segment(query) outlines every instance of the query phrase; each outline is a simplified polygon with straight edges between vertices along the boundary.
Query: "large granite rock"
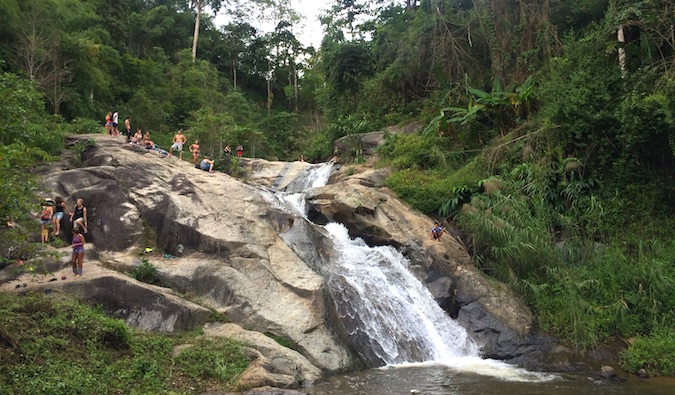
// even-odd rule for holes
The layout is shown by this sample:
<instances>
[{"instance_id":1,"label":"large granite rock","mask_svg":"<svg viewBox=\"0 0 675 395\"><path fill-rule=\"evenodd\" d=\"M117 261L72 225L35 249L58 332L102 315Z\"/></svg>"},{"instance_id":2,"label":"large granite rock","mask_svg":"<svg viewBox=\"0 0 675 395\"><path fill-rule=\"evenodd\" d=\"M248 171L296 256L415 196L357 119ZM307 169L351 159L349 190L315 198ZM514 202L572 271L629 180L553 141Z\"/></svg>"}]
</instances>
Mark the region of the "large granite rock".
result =
<instances>
[{"instance_id":1,"label":"large granite rock","mask_svg":"<svg viewBox=\"0 0 675 395\"><path fill-rule=\"evenodd\" d=\"M321 372L299 353L284 347L271 338L261 333L243 329L239 325L228 323L230 324L208 324L205 329L205 335L215 337L224 337L238 340L247 344L255 345L255 348L248 348L246 351L252 362L238 380L238 384L244 388L262 387L267 386L281 388L298 388L304 385L313 383L321 377Z\"/></svg>"},{"instance_id":2,"label":"large granite rock","mask_svg":"<svg viewBox=\"0 0 675 395\"><path fill-rule=\"evenodd\" d=\"M53 256L62 258L39 264L33 261L27 261L23 265L33 267L34 271L24 270L22 274L0 285L0 292L12 292L17 290L16 285L22 291L30 293L49 293L58 292L77 296L81 300L91 304L100 306L107 314L125 321L128 325L147 331L171 332L184 331L200 327L206 323L211 315L211 310L177 297L170 289L142 283L128 276L107 268L96 258L96 246L87 243L82 277L76 278L70 268L70 247L57 251Z\"/></svg>"},{"instance_id":3,"label":"large granite rock","mask_svg":"<svg viewBox=\"0 0 675 395\"><path fill-rule=\"evenodd\" d=\"M226 314L232 322L253 331L272 334L287 341L314 366L327 372L355 369L363 366L336 323L335 305L326 289L325 275L331 249L330 242L320 230L281 206L271 189L296 190L300 176L314 167L304 162L282 163L251 159L242 160L250 185L221 173L211 174L192 167L189 163L132 145L122 144L121 139L98 135L75 137L81 140L97 139L83 154L81 167L59 165L44 178L44 188L67 198L71 208L76 197L83 197L89 210L90 228L86 238L99 246L102 261L109 267L127 272L140 263L139 255L150 233L159 250L174 255L168 259L149 253L146 258L157 268L163 285L180 294L188 295L209 307ZM392 245L401 250L412 262L412 269L428 286L441 306L458 319L481 345L485 356L514 360L533 351L531 332L532 314L506 287L488 280L475 268L462 243L448 234L439 242L430 240L431 219L409 208L381 184L388 174L386 169L373 170L365 166L339 172L331 178L331 184L309 194L310 220L317 222L337 221L345 224L353 237L362 237L369 245ZM90 281L100 290L93 294L105 299L114 293L124 295L130 292L119 279L108 281ZM270 385L281 386L307 380L301 376L277 376ZM154 300L164 303L163 299L140 295L137 299ZM124 299L115 311L124 311Z\"/></svg>"},{"instance_id":4,"label":"large granite rock","mask_svg":"<svg viewBox=\"0 0 675 395\"><path fill-rule=\"evenodd\" d=\"M299 218L275 205L273 195L260 188L250 186L223 173L208 173L195 168L187 162L163 156L134 145L123 144L121 139L100 135L75 137L84 141L94 138L97 142L83 153L81 167L52 170L44 179L44 188L67 198L72 207L75 198L82 197L89 211L89 232L86 239L97 244L107 264L131 267L138 262L137 252L143 249L144 228L152 230L158 249L181 258L163 261L160 256L147 256L160 272L162 283L177 291L202 300L207 306L226 313L231 320L253 330L270 333L285 339L299 350L317 367L328 372L349 370L361 365L355 355L325 322L325 317L331 315L332 304L328 302L322 277L309 267L289 245L311 244L318 235ZM292 233L297 240L287 243L283 238ZM126 291L110 286L110 293ZM308 264L320 266L319 260Z\"/></svg>"}]
</instances>

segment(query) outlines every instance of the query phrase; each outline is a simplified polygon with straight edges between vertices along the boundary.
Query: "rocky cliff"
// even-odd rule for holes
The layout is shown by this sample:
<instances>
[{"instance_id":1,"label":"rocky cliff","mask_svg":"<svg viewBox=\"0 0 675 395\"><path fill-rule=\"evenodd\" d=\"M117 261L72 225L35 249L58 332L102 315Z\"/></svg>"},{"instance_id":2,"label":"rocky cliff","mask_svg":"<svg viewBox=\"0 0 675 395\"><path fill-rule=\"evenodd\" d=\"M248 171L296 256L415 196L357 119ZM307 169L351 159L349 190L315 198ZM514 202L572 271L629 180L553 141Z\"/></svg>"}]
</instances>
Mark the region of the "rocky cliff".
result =
<instances>
[{"instance_id":1,"label":"rocky cliff","mask_svg":"<svg viewBox=\"0 0 675 395\"><path fill-rule=\"evenodd\" d=\"M324 282L325 268L329 261L330 242L316 226L275 204L271 189L293 189L300 175L313 165L299 162L286 163L249 159L241 160L248 176L245 182L221 173L209 174L189 164L104 135L73 136L73 141L89 142L78 167L66 156L45 175L43 185L48 194L63 196L71 208L77 198L83 198L90 214L87 241L95 245L98 255L92 259L89 247L84 277L76 286L60 280L50 286L96 299L109 312L142 329L172 331L203 325L209 308L225 314L232 324L209 326L207 334L238 337L254 344L258 357L257 369L269 368L261 384L291 387L317 379L320 373L354 370L365 366L336 322L335 308ZM484 278L472 263L462 244L450 235L437 242L429 239L430 219L411 209L381 185L387 171L368 168L338 172L327 186L316 190L308 197L312 222L340 221L346 225L352 236L362 238L371 245L394 245L410 259L417 277L427 284L439 303L462 323L481 346L485 356L517 361L535 351L531 313L508 289ZM158 269L161 287L144 285L124 275L141 263L144 257ZM263 340L262 332L288 341L297 352ZM288 361L273 368L263 360ZM247 375L248 385L256 380Z\"/></svg>"}]
</instances>

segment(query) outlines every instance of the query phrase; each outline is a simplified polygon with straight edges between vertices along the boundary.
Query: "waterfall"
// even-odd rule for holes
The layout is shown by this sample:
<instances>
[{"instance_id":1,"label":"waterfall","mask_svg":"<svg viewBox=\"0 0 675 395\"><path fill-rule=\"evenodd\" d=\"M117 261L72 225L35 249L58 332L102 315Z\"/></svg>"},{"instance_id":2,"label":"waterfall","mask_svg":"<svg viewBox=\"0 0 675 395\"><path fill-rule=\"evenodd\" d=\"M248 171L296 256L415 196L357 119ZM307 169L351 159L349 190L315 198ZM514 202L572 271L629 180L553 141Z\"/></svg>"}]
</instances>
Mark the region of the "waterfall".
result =
<instances>
[{"instance_id":1,"label":"waterfall","mask_svg":"<svg viewBox=\"0 0 675 395\"><path fill-rule=\"evenodd\" d=\"M324 227L335 247L327 277L327 284L342 324L358 352L371 366L393 365L405 363L430 361L463 356L478 356L478 348L469 338L465 330L453 320L441 309L425 286L408 270L409 260L393 247L370 247L360 239L350 239L347 229L341 224L331 223ZM305 196L309 190L325 185L333 169L331 164L309 166L303 175L289 185L284 192L277 192L277 197L298 214L306 218Z\"/></svg>"},{"instance_id":2,"label":"waterfall","mask_svg":"<svg viewBox=\"0 0 675 395\"><path fill-rule=\"evenodd\" d=\"M350 240L347 229L342 224L331 223L325 226L337 248L328 284L332 296L345 329L358 344L361 355L373 365L391 365L413 362L432 361L456 357L478 355L478 349L468 337L468 333L442 310L426 287L409 271L409 260L391 246L369 247L360 239Z\"/></svg>"}]
</instances>

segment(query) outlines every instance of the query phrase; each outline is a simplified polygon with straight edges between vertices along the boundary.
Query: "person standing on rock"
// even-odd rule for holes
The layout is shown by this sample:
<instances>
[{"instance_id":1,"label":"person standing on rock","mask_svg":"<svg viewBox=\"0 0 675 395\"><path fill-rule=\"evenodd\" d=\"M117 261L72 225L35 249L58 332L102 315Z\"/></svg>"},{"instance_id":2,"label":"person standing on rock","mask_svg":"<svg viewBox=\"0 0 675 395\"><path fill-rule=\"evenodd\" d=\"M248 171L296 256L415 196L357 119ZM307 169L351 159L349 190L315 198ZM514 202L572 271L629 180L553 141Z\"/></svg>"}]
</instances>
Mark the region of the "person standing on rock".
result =
<instances>
[{"instance_id":1,"label":"person standing on rock","mask_svg":"<svg viewBox=\"0 0 675 395\"><path fill-rule=\"evenodd\" d=\"M54 202L50 199L46 199L42 204L42 210L40 215L41 233L41 243L47 243L49 239L49 233L48 226L52 220L53 214L53 208Z\"/></svg>"},{"instance_id":2,"label":"person standing on rock","mask_svg":"<svg viewBox=\"0 0 675 395\"><path fill-rule=\"evenodd\" d=\"M238 157L242 157L243 153L243 147L242 145L238 145L237 148L237 155Z\"/></svg>"},{"instance_id":3,"label":"person standing on rock","mask_svg":"<svg viewBox=\"0 0 675 395\"><path fill-rule=\"evenodd\" d=\"M83 198L77 198L76 205L74 209L70 214L70 221L74 227L78 227L83 229L84 233L88 233L87 226L87 208L83 204Z\"/></svg>"},{"instance_id":4,"label":"person standing on rock","mask_svg":"<svg viewBox=\"0 0 675 395\"><path fill-rule=\"evenodd\" d=\"M54 214L52 219L52 223L54 231L54 236L59 236L60 232L61 225L61 221L64 217L64 209L69 215L70 213L67 206L63 200L60 196L56 196L55 199Z\"/></svg>"},{"instance_id":5,"label":"person standing on rock","mask_svg":"<svg viewBox=\"0 0 675 395\"><path fill-rule=\"evenodd\" d=\"M126 117L124 121L126 139L126 142L129 143L131 142L132 132L132 130L129 117Z\"/></svg>"},{"instance_id":6,"label":"person standing on rock","mask_svg":"<svg viewBox=\"0 0 675 395\"><path fill-rule=\"evenodd\" d=\"M118 125L119 115L118 111L115 111L112 115L112 135L115 136L119 136L119 132Z\"/></svg>"},{"instance_id":7,"label":"person standing on rock","mask_svg":"<svg viewBox=\"0 0 675 395\"><path fill-rule=\"evenodd\" d=\"M82 270L83 266L84 252L85 238L80 232L78 228L74 228L72 232L73 232L72 245L73 250L72 259L72 268L76 278L80 277L83 272Z\"/></svg>"},{"instance_id":8,"label":"person standing on rock","mask_svg":"<svg viewBox=\"0 0 675 395\"><path fill-rule=\"evenodd\" d=\"M190 146L190 152L192 153L193 157L193 164L196 165L198 161L200 150L199 140L197 138L194 143Z\"/></svg>"},{"instance_id":9,"label":"person standing on rock","mask_svg":"<svg viewBox=\"0 0 675 395\"><path fill-rule=\"evenodd\" d=\"M442 235L445 231L445 229L440 226L438 222L435 222L431 232L432 239L438 241L440 240Z\"/></svg>"},{"instance_id":10,"label":"person standing on rock","mask_svg":"<svg viewBox=\"0 0 675 395\"><path fill-rule=\"evenodd\" d=\"M110 112L108 112L105 118L105 129L109 135L112 135L112 113Z\"/></svg>"},{"instance_id":11,"label":"person standing on rock","mask_svg":"<svg viewBox=\"0 0 675 395\"><path fill-rule=\"evenodd\" d=\"M179 159L183 160L182 159L182 154L183 146L186 142L187 140L185 136L183 135L182 130L179 130L173 139L173 143L170 149L169 153L169 157L173 156L172 155L173 150L176 149L179 153Z\"/></svg>"}]
</instances>

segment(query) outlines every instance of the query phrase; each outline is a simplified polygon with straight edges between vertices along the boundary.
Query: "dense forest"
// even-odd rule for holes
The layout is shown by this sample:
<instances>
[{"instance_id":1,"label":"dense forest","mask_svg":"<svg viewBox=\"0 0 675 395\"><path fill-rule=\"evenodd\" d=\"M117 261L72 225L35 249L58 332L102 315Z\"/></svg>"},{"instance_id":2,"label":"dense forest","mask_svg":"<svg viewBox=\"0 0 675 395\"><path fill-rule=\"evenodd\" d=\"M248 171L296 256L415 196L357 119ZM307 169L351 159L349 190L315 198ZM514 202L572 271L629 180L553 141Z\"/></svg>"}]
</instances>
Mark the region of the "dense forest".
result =
<instances>
[{"instance_id":1,"label":"dense forest","mask_svg":"<svg viewBox=\"0 0 675 395\"><path fill-rule=\"evenodd\" d=\"M28 223L38 195L36 182L26 175L61 153L67 134L101 132L105 113L116 110L136 128L152 131L163 146L180 127L190 139L199 138L206 153L217 155L225 144L243 144L248 156L292 161L302 154L313 162L331 158L335 139L405 124L420 125L414 134L388 134L376 165L394 169L386 185L419 210L461 228L477 265L487 274L505 282L521 293L536 313L540 329L584 350L614 338L632 339L623 356L626 368L675 375L675 37L675 4L667 0L327 0L321 20L325 33L320 48L305 47L297 37L302 18L289 0L0 0L0 167L0 215L8 221ZM2 230L2 260L8 262L32 252L27 226ZM359 164L363 159L358 148L341 156L343 161ZM227 25L215 26L214 13L227 14ZM256 28L260 19L271 27L268 32Z\"/></svg>"}]
</instances>

